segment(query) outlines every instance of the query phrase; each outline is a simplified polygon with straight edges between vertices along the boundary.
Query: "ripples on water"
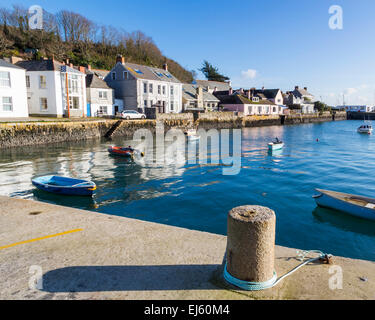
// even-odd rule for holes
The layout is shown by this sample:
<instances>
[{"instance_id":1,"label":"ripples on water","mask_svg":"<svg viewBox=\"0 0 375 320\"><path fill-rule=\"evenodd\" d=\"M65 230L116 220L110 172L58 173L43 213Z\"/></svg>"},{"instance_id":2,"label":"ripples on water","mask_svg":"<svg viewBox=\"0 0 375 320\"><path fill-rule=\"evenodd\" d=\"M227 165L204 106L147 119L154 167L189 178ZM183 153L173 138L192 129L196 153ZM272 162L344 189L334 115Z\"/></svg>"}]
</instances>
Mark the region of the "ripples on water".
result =
<instances>
[{"instance_id":1,"label":"ripples on water","mask_svg":"<svg viewBox=\"0 0 375 320\"><path fill-rule=\"evenodd\" d=\"M191 165L185 163L183 145L179 150L180 161L167 165L143 166L121 158L115 158L108 155L107 149L111 144L130 145L131 141L116 140L112 142L90 141L18 148L0 151L0 194L15 197L38 200L68 206L210 232L226 234L226 213L235 206L253 204L268 206L277 212L277 244L302 249L318 249L337 255L371 260L375 260L375 223L358 219L330 210L317 208L312 196L316 187L375 197L375 136L360 135L355 132L361 121L341 121L327 123L242 129L242 157L240 174L232 176L222 176L222 165ZM93 199L59 196L38 191L30 184L33 177L48 174L55 174L93 180L99 188ZM284 150L271 154L267 151L267 143L277 136L286 143ZM212 150L213 155L219 150Z\"/></svg>"}]
</instances>

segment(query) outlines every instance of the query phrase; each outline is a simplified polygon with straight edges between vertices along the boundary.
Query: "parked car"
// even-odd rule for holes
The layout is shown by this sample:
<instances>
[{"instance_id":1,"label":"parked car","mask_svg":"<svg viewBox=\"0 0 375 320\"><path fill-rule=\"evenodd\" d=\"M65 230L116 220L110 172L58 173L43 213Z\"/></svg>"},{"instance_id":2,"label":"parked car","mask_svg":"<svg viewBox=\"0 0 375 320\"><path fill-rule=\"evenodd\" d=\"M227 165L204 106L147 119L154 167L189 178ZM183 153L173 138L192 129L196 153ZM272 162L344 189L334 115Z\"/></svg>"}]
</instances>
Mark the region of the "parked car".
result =
<instances>
[{"instance_id":1,"label":"parked car","mask_svg":"<svg viewBox=\"0 0 375 320\"><path fill-rule=\"evenodd\" d=\"M146 119L146 115L142 113L140 113L134 110L126 110L121 112L121 117L124 119L130 120L131 119Z\"/></svg>"}]
</instances>

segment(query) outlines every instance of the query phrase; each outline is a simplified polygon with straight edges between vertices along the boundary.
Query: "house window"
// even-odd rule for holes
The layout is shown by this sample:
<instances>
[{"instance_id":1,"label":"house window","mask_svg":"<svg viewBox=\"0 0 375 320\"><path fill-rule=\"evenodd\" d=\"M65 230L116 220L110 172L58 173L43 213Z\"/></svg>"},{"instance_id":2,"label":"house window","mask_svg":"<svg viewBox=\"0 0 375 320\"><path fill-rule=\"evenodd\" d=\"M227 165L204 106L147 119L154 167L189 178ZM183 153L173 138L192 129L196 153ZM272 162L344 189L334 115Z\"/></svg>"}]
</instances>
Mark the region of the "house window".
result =
<instances>
[{"instance_id":1,"label":"house window","mask_svg":"<svg viewBox=\"0 0 375 320\"><path fill-rule=\"evenodd\" d=\"M145 83L147 82L143 83L144 89L144 93L147 93L147 83Z\"/></svg>"},{"instance_id":2,"label":"house window","mask_svg":"<svg viewBox=\"0 0 375 320\"><path fill-rule=\"evenodd\" d=\"M112 80L116 80L116 72L112 72Z\"/></svg>"},{"instance_id":3,"label":"house window","mask_svg":"<svg viewBox=\"0 0 375 320\"><path fill-rule=\"evenodd\" d=\"M41 111L45 111L48 110L47 98L40 98L40 109Z\"/></svg>"},{"instance_id":4,"label":"house window","mask_svg":"<svg viewBox=\"0 0 375 320\"><path fill-rule=\"evenodd\" d=\"M80 101L79 97L71 97L70 95L69 100L70 109L80 109Z\"/></svg>"},{"instance_id":5,"label":"house window","mask_svg":"<svg viewBox=\"0 0 375 320\"><path fill-rule=\"evenodd\" d=\"M164 96L166 93L166 88L167 87L163 86L163 90L162 91Z\"/></svg>"},{"instance_id":6,"label":"house window","mask_svg":"<svg viewBox=\"0 0 375 320\"><path fill-rule=\"evenodd\" d=\"M69 93L78 93L79 84L78 81L78 76L76 75L72 75L70 79L69 80L68 84L69 88Z\"/></svg>"},{"instance_id":7,"label":"house window","mask_svg":"<svg viewBox=\"0 0 375 320\"><path fill-rule=\"evenodd\" d=\"M100 114L104 114L107 115L108 113L108 107L106 106L99 106L99 112Z\"/></svg>"},{"instance_id":8,"label":"house window","mask_svg":"<svg viewBox=\"0 0 375 320\"><path fill-rule=\"evenodd\" d=\"M262 112L262 107L258 107L258 113L261 114Z\"/></svg>"},{"instance_id":9,"label":"house window","mask_svg":"<svg viewBox=\"0 0 375 320\"><path fill-rule=\"evenodd\" d=\"M44 76L39 76L39 88L42 89L46 89L46 77Z\"/></svg>"},{"instance_id":10,"label":"house window","mask_svg":"<svg viewBox=\"0 0 375 320\"><path fill-rule=\"evenodd\" d=\"M128 73L129 72L125 71L123 73L123 79L126 80L128 79Z\"/></svg>"},{"instance_id":11,"label":"house window","mask_svg":"<svg viewBox=\"0 0 375 320\"><path fill-rule=\"evenodd\" d=\"M174 111L174 103L175 102L171 101L170 108L171 111Z\"/></svg>"},{"instance_id":12,"label":"house window","mask_svg":"<svg viewBox=\"0 0 375 320\"><path fill-rule=\"evenodd\" d=\"M153 105L153 100L150 100L150 107L154 106Z\"/></svg>"},{"instance_id":13,"label":"house window","mask_svg":"<svg viewBox=\"0 0 375 320\"><path fill-rule=\"evenodd\" d=\"M160 96L161 92L161 85L158 85L158 93Z\"/></svg>"},{"instance_id":14,"label":"house window","mask_svg":"<svg viewBox=\"0 0 375 320\"><path fill-rule=\"evenodd\" d=\"M268 114L270 109L270 107L266 107L266 109L265 113Z\"/></svg>"},{"instance_id":15,"label":"house window","mask_svg":"<svg viewBox=\"0 0 375 320\"><path fill-rule=\"evenodd\" d=\"M248 106L248 113L251 114L252 112L252 106Z\"/></svg>"},{"instance_id":16,"label":"house window","mask_svg":"<svg viewBox=\"0 0 375 320\"><path fill-rule=\"evenodd\" d=\"M11 87L10 76L10 72L0 72L0 87Z\"/></svg>"},{"instance_id":17,"label":"house window","mask_svg":"<svg viewBox=\"0 0 375 320\"><path fill-rule=\"evenodd\" d=\"M30 76L28 75L26 75L26 87L29 88L30 88Z\"/></svg>"},{"instance_id":18,"label":"house window","mask_svg":"<svg viewBox=\"0 0 375 320\"><path fill-rule=\"evenodd\" d=\"M148 101L146 100L144 100L144 107L147 107L148 105Z\"/></svg>"},{"instance_id":19,"label":"house window","mask_svg":"<svg viewBox=\"0 0 375 320\"><path fill-rule=\"evenodd\" d=\"M107 91L99 91L99 98L102 99L107 99Z\"/></svg>"},{"instance_id":20,"label":"house window","mask_svg":"<svg viewBox=\"0 0 375 320\"><path fill-rule=\"evenodd\" d=\"M153 85L151 82L149 85L149 93L153 93Z\"/></svg>"},{"instance_id":21,"label":"house window","mask_svg":"<svg viewBox=\"0 0 375 320\"><path fill-rule=\"evenodd\" d=\"M2 100L2 110L5 111L9 112L13 111L12 98L13 97L3 97Z\"/></svg>"},{"instance_id":22,"label":"house window","mask_svg":"<svg viewBox=\"0 0 375 320\"><path fill-rule=\"evenodd\" d=\"M171 94L173 97L174 93L174 86L171 86L170 89Z\"/></svg>"},{"instance_id":23,"label":"house window","mask_svg":"<svg viewBox=\"0 0 375 320\"><path fill-rule=\"evenodd\" d=\"M277 108L275 107L273 107L273 113L276 113L277 112Z\"/></svg>"}]
</instances>

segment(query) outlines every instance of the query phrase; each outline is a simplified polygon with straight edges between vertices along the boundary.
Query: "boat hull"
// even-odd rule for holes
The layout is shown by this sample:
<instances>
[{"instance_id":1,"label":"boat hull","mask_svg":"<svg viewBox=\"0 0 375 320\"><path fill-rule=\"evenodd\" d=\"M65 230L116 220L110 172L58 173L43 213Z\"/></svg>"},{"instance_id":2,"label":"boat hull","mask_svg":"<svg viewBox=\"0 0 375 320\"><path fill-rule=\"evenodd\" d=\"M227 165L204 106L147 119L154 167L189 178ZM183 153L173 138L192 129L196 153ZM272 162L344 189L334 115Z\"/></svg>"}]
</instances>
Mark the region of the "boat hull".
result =
<instances>
[{"instance_id":1,"label":"boat hull","mask_svg":"<svg viewBox=\"0 0 375 320\"><path fill-rule=\"evenodd\" d=\"M284 143L279 144L275 144L271 143L268 146L271 151L279 150L283 149L284 145Z\"/></svg>"},{"instance_id":2,"label":"boat hull","mask_svg":"<svg viewBox=\"0 0 375 320\"><path fill-rule=\"evenodd\" d=\"M133 152L129 151L126 151L120 148L114 147L110 148L109 147L108 151L111 155L124 157L129 158L131 158L133 156Z\"/></svg>"},{"instance_id":3,"label":"boat hull","mask_svg":"<svg viewBox=\"0 0 375 320\"><path fill-rule=\"evenodd\" d=\"M323 190L317 189L317 190L321 194L314 196L314 198L318 206L331 209L337 210L359 218L375 221L375 210L358 205L353 204L335 197L328 194Z\"/></svg>"},{"instance_id":4,"label":"boat hull","mask_svg":"<svg viewBox=\"0 0 375 320\"><path fill-rule=\"evenodd\" d=\"M94 182L70 178L65 177L53 176L46 176L32 179L32 184L39 189L47 192L56 194L74 196L93 196L96 186Z\"/></svg>"}]
</instances>

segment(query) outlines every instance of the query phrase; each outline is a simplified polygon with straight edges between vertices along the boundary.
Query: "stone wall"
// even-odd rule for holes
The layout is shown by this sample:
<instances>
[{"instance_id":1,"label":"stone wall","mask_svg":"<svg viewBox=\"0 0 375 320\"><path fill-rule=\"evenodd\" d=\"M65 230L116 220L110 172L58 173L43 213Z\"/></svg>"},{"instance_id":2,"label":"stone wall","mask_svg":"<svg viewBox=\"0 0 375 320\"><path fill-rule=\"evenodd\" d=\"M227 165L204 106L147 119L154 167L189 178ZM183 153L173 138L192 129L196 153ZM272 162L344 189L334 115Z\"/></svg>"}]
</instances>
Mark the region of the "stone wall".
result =
<instances>
[{"instance_id":1,"label":"stone wall","mask_svg":"<svg viewBox=\"0 0 375 320\"><path fill-rule=\"evenodd\" d=\"M147 129L154 133L156 128L157 121L163 121L165 133L171 128L178 128L183 129L190 128L194 126L206 129L224 129L263 126L282 125L328 121L332 121L332 115L328 113L321 115L303 115L273 116L237 116L230 112L214 112L208 113L200 114L198 120L194 122L193 114L186 113L178 114L159 114L157 120L132 120L128 121L124 120L117 126L119 120L72 121L36 122L0 123L0 148L7 148L17 146L21 146L42 144L58 142L83 140L87 139L104 137L116 124L112 137L122 136L131 138L136 130L141 129ZM346 120L346 112L335 114L336 120Z\"/></svg>"}]
</instances>

